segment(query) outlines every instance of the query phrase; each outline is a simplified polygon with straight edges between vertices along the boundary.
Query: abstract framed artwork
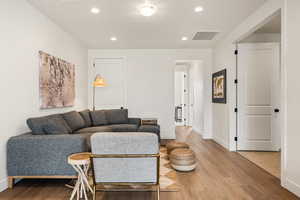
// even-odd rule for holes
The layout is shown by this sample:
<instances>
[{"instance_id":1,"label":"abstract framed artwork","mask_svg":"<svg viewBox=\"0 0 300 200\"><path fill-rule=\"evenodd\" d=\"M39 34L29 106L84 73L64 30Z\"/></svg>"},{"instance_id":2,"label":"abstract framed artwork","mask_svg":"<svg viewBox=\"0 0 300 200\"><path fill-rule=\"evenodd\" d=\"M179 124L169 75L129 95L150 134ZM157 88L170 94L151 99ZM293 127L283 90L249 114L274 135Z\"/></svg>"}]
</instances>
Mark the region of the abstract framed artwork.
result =
<instances>
[{"instance_id":1,"label":"abstract framed artwork","mask_svg":"<svg viewBox=\"0 0 300 200\"><path fill-rule=\"evenodd\" d=\"M212 102L215 103L221 103L226 104L226 100L227 96L226 91L227 80L226 73L226 69L219 71L215 73L213 73L212 78Z\"/></svg>"},{"instance_id":2,"label":"abstract framed artwork","mask_svg":"<svg viewBox=\"0 0 300 200\"><path fill-rule=\"evenodd\" d=\"M57 108L68 107L74 106L75 96L75 65L41 51L39 51L39 79L40 101L40 108L43 109Z\"/></svg>"}]
</instances>

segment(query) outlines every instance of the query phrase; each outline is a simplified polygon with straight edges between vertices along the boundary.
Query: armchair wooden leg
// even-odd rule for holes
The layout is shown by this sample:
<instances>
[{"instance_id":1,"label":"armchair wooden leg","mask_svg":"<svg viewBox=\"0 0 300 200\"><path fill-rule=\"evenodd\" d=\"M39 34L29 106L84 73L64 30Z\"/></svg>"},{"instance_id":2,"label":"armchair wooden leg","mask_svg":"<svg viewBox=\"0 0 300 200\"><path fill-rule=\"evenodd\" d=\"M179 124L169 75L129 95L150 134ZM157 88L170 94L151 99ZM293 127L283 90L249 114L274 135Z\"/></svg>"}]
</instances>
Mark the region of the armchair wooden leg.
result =
<instances>
[{"instance_id":1,"label":"armchair wooden leg","mask_svg":"<svg viewBox=\"0 0 300 200\"><path fill-rule=\"evenodd\" d=\"M96 200L96 188L94 184L93 189L93 200Z\"/></svg>"},{"instance_id":2,"label":"armchair wooden leg","mask_svg":"<svg viewBox=\"0 0 300 200\"><path fill-rule=\"evenodd\" d=\"M158 183L157 188L157 200L160 200L160 185Z\"/></svg>"},{"instance_id":3,"label":"armchair wooden leg","mask_svg":"<svg viewBox=\"0 0 300 200\"><path fill-rule=\"evenodd\" d=\"M13 189L14 182L14 178L10 176L8 178L8 187L9 189Z\"/></svg>"}]
</instances>

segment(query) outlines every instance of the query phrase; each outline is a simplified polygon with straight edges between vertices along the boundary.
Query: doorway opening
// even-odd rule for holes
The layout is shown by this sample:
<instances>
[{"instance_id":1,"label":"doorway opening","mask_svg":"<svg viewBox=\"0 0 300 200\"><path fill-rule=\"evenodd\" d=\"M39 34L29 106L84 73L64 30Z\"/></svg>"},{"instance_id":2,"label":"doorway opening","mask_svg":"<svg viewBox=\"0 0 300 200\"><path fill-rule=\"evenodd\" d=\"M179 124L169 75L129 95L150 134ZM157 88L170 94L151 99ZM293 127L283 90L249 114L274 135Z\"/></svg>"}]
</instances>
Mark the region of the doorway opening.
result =
<instances>
[{"instance_id":1,"label":"doorway opening","mask_svg":"<svg viewBox=\"0 0 300 200\"><path fill-rule=\"evenodd\" d=\"M281 175L281 115L280 111L281 103L281 57L280 53L281 41L281 13L278 12L264 24L258 28L255 32L246 38L240 41L237 45L238 54L237 55L237 105L238 109L237 120L237 149L238 153L276 177L280 179Z\"/></svg>"},{"instance_id":2,"label":"doorway opening","mask_svg":"<svg viewBox=\"0 0 300 200\"><path fill-rule=\"evenodd\" d=\"M177 130L180 130L182 128L188 129L187 133L189 133L193 130L201 135L203 128L204 121L203 116L203 83L204 85L203 76L203 72L202 61L198 60L178 60L175 62L174 79L174 99L175 111L174 122Z\"/></svg>"}]
</instances>

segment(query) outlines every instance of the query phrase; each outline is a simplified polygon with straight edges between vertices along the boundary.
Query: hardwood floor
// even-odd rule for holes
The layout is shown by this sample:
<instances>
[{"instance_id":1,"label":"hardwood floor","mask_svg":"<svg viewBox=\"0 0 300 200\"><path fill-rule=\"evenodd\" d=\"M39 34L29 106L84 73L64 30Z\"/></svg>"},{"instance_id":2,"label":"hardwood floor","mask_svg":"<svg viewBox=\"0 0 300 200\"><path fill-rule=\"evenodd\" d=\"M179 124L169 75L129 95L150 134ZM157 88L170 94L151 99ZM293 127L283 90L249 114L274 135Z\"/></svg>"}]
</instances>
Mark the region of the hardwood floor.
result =
<instances>
[{"instance_id":1,"label":"hardwood floor","mask_svg":"<svg viewBox=\"0 0 300 200\"><path fill-rule=\"evenodd\" d=\"M192 132L187 138L187 142L195 152L198 160L198 167L194 172L188 173L178 173L178 180L182 187L179 192L161 192L161 200L293 200L298 198L280 186L280 180L266 172L237 153L229 152L225 149L211 140L204 140L196 133ZM26 180L16 184L13 190L6 190L0 194L0 200L58 200L69 199L70 190L64 186L67 181L48 181L40 181ZM116 192L102 193L98 192L97 200L150 200L155 199L156 194L149 192Z\"/></svg>"},{"instance_id":2,"label":"hardwood floor","mask_svg":"<svg viewBox=\"0 0 300 200\"><path fill-rule=\"evenodd\" d=\"M281 153L279 152L267 152L249 151L242 151L238 153L250 161L254 163L274 176L275 176L280 179L281 171L280 173L281 167Z\"/></svg>"}]
</instances>

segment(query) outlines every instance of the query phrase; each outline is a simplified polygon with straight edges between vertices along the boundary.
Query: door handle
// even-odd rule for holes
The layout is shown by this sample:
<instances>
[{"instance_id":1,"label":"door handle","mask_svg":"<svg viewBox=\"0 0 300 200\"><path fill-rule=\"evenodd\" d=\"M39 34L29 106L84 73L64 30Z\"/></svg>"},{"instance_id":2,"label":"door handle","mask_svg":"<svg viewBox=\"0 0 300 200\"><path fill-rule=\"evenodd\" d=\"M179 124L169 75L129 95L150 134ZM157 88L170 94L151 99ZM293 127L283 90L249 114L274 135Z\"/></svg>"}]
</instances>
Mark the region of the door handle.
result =
<instances>
[{"instance_id":1,"label":"door handle","mask_svg":"<svg viewBox=\"0 0 300 200\"><path fill-rule=\"evenodd\" d=\"M275 108L274 111L275 113L279 113L281 111L277 108Z\"/></svg>"}]
</instances>

